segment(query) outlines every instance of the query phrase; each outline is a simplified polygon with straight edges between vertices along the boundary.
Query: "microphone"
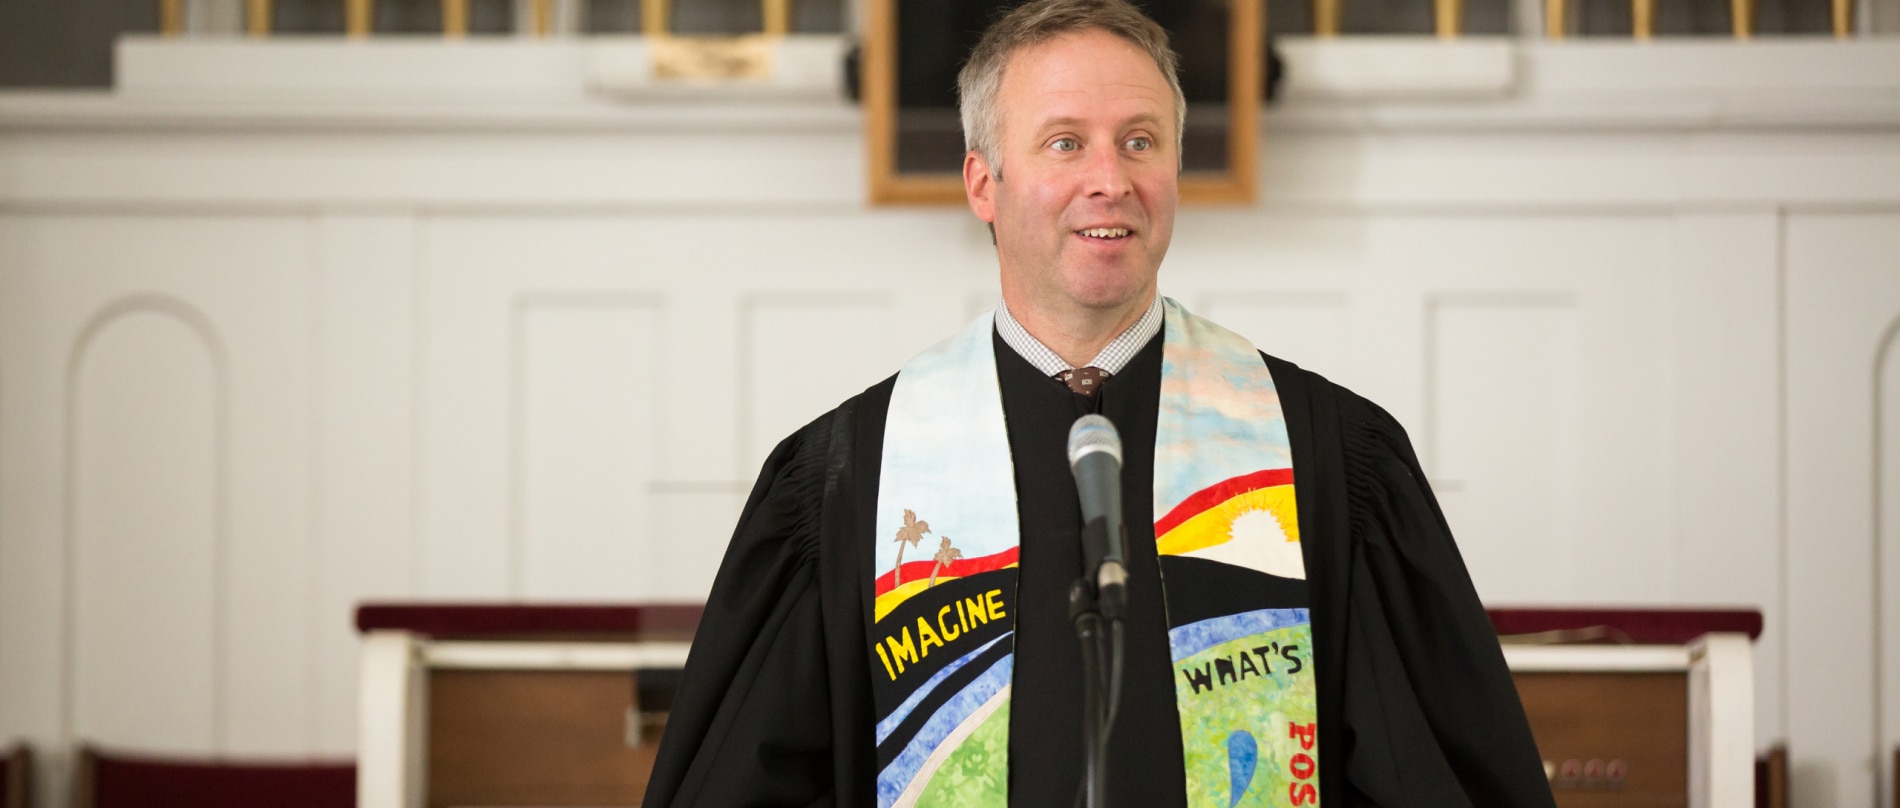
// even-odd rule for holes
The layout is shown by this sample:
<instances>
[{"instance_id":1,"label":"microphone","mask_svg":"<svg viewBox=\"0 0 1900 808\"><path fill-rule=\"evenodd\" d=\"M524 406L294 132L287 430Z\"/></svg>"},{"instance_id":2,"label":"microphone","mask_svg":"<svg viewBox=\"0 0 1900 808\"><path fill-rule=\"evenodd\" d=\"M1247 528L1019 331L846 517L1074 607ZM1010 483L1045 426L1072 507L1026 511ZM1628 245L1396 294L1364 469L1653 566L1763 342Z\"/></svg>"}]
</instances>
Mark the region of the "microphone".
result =
<instances>
[{"instance_id":1,"label":"microphone","mask_svg":"<svg viewBox=\"0 0 1900 808\"><path fill-rule=\"evenodd\" d=\"M1084 560L1084 579L1095 583L1104 618L1114 620L1121 618L1125 599L1126 569L1126 539L1122 516L1120 477L1122 450L1119 434L1110 419L1092 413L1076 420L1069 433L1068 457L1077 486L1083 523L1082 539Z\"/></svg>"}]
</instances>

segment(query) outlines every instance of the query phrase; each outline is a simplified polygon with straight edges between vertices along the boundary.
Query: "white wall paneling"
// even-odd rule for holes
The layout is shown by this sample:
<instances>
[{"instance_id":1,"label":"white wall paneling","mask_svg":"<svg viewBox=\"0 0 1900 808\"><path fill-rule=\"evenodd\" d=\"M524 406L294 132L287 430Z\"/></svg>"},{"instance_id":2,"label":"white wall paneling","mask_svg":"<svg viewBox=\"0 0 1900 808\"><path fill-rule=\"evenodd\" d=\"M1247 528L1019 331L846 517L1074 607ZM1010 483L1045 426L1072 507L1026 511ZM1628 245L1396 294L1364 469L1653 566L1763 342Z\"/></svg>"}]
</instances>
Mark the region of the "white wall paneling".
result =
<instances>
[{"instance_id":1,"label":"white wall paneling","mask_svg":"<svg viewBox=\"0 0 1900 808\"><path fill-rule=\"evenodd\" d=\"M305 99L265 105L175 92L101 96L0 93L0 738L26 737L51 753L40 804L59 804L64 744L82 739L161 750L258 755L349 754L359 738L353 605L363 599L694 600L704 595L760 463L784 436L956 329L997 294L988 233L962 209L871 210L862 205L862 148L855 109L835 101L613 103L563 94L498 103ZM1788 741L1803 806L1867 806L1900 728L1900 518L1900 135L1890 97L1856 95L1900 50L1858 42L1835 93L1810 76L1770 94L1740 93L1716 72L1684 77L1702 51L1659 41L1638 55L1613 47L1520 47L1521 86L1494 102L1308 99L1268 111L1258 206L1183 209L1163 276L1162 292L1375 400L1408 427L1484 597L1505 604L1739 604L1763 609L1768 630L1756 648L1756 743ZM1597 79L1652 57L1670 64L1667 86ZM1750 47L1775 65L1801 54Z\"/></svg>"},{"instance_id":2,"label":"white wall paneling","mask_svg":"<svg viewBox=\"0 0 1900 808\"><path fill-rule=\"evenodd\" d=\"M661 338L657 301L645 295L529 295L516 299L513 314L511 438L516 443L509 465L513 472L514 521L510 538L511 595L522 597L625 600L630 589L650 590L655 572L643 556L653 540L650 494L655 475L654 437L663 428L657 400L673 390L659 371L660 356L667 346Z\"/></svg>"},{"instance_id":3,"label":"white wall paneling","mask_svg":"<svg viewBox=\"0 0 1900 808\"><path fill-rule=\"evenodd\" d=\"M1894 409L1885 387L1893 335L1900 322L1900 213L1793 214L1787 219L1785 269L1787 456L1787 499L1788 733L1791 748L1838 764L1794 768L1794 797L1805 804L1864 805L1891 795L1878 789L1876 776L1887 768L1898 734L1892 704L1900 695L1894 667L1894 629L1881 618L1890 613L1895 581L1891 574L1893 501L1882 499L1883 471L1895 464L1884 436Z\"/></svg>"},{"instance_id":4,"label":"white wall paneling","mask_svg":"<svg viewBox=\"0 0 1900 808\"><path fill-rule=\"evenodd\" d=\"M1581 572L1578 554L1591 551L1579 543L1587 494L1580 472L1582 388L1580 326L1575 299L1563 293L1467 294L1439 296L1429 302L1424 348L1427 359L1427 413L1419 433L1433 478L1481 596L1497 601L1524 602L1557 592L1574 599L1594 589L1576 578ZM1617 511L1612 503L1600 503L1602 510Z\"/></svg>"},{"instance_id":5,"label":"white wall paneling","mask_svg":"<svg viewBox=\"0 0 1900 808\"><path fill-rule=\"evenodd\" d=\"M1261 350L1279 358L1314 369L1339 380L1338 374L1347 372L1351 332L1348 321L1349 301L1345 292L1319 291L1271 293L1241 291L1204 293L1192 310L1245 336Z\"/></svg>"},{"instance_id":6,"label":"white wall paneling","mask_svg":"<svg viewBox=\"0 0 1900 808\"><path fill-rule=\"evenodd\" d=\"M68 481L63 679L67 682L64 723L79 737L108 737L129 745L206 752L216 749L224 729L222 689L227 579L227 364L222 340L202 314L174 299L153 296L123 299L106 307L81 329L73 354L67 395L68 449L65 459Z\"/></svg>"},{"instance_id":7,"label":"white wall paneling","mask_svg":"<svg viewBox=\"0 0 1900 808\"><path fill-rule=\"evenodd\" d=\"M0 269L0 302L10 337L0 362L13 369L0 408L32 417L29 429L8 430L0 457L0 478L32 482L6 488L0 518L9 562L1 572L6 636L0 640L0 703L8 730L45 744L53 774L64 771L63 743L75 740L184 752L296 752L311 745L310 588L303 584L310 539L307 482L312 228L307 221L269 215L208 217L9 215L4 229L8 260ZM61 794L63 779L49 775L48 794Z\"/></svg>"},{"instance_id":8,"label":"white wall paneling","mask_svg":"<svg viewBox=\"0 0 1900 808\"><path fill-rule=\"evenodd\" d=\"M1756 736L1764 742L1783 737L1787 701L1783 696L1787 636L1781 495L1780 448L1780 354L1781 218L1775 211L1698 213L1677 217L1673 247L1674 259L1667 296L1669 372L1663 394L1673 411L1668 424L1674 551L1671 559L1678 595L1684 603L1763 603L1764 635L1756 642Z\"/></svg>"},{"instance_id":9,"label":"white wall paneling","mask_svg":"<svg viewBox=\"0 0 1900 808\"><path fill-rule=\"evenodd\" d=\"M779 441L838 403L887 375L907 356L893 356L893 341L887 337L897 316L888 295L873 293L761 293L742 301L744 334L740 399L746 409L740 424L744 450L740 468L756 469Z\"/></svg>"},{"instance_id":10,"label":"white wall paneling","mask_svg":"<svg viewBox=\"0 0 1900 808\"><path fill-rule=\"evenodd\" d=\"M1874 659L1877 744L1874 763L1882 793L1891 793L1900 786L1900 771L1895 770L1891 751L1900 749L1900 667L1900 638L1896 638L1896 626L1900 626L1900 436L1900 320L1899 314L1882 339L1876 362L1874 446L1875 516L1874 565L1878 575L1875 594L1877 608L1873 619L1876 653Z\"/></svg>"},{"instance_id":11,"label":"white wall paneling","mask_svg":"<svg viewBox=\"0 0 1900 808\"><path fill-rule=\"evenodd\" d=\"M361 644L350 619L355 603L364 599L408 597L420 590L416 423L418 419L419 329L417 279L418 224L411 216L358 214L316 216L318 273L315 298L316 407L312 423L315 449L312 473L314 564L309 574L316 593L307 631L315 650L314 693L308 704L317 733L311 752L346 754L356 746L357 656Z\"/></svg>"}]
</instances>

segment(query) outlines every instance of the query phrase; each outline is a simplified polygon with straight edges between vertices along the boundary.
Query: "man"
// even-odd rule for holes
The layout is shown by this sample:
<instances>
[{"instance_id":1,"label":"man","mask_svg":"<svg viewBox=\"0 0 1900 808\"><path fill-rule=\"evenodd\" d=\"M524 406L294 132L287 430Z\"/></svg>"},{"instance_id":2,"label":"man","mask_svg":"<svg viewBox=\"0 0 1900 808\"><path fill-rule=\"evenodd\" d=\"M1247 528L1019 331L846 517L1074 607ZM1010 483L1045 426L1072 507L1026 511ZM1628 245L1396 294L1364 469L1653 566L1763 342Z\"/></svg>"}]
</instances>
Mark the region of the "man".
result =
<instances>
[{"instance_id":1,"label":"man","mask_svg":"<svg viewBox=\"0 0 1900 808\"><path fill-rule=\"evenodd\" d=\"M1551 797L1502 655L1402 428L1377 406L1253 347L1157 295L1157 274L1172 235L1185 107L1163 31L1123 0L1036 0L1009 13L987 32L958 79L969 151L963 172L971 210L994 229L1004 306L779 444L754 488L710 597L647 793L647 806L1071 806L1082 775L1082 655L1069 616L1069 587L1082 574L1081 515L1064 448L1076 417L1099 412L1121 430L1123 509L1130 547L1123 693L1107 751L1109 799L1118 806L1353 805L1551 805Z\"/></svg>"}]
</instances>

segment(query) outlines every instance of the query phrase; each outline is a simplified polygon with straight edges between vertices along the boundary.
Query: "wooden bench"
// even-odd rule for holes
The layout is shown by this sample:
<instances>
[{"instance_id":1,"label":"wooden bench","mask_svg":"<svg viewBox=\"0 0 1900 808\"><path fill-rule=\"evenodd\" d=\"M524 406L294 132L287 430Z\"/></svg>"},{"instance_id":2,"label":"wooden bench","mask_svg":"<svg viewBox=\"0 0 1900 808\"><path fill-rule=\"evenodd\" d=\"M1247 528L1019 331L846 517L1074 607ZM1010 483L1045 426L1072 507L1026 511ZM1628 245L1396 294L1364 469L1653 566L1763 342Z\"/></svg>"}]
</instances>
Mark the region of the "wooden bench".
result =
<instances>
[{"instance_id":1,"label":"wooden bench","mask_svg":"<svg viewBox=\"0 0 1900 808\"><path fill-rule=\"evenodd\" d=\"M8 751L0 762L0 808L27 808L31 797L33 757L30 748L24 744L18 744Z\"/></svg>"},{"instance_id":2,"label":"wooden bench","mask_svg":"<svg viewBox=\"0 0 1900 808\"><path fill-rule=\"evenodd\" d=\"M243 808L266 805L276 808L352 808L356 803L356 765L346 762L261 762L190 758L109 752L85 745L77 751L72 808L168 808L188 805L197 808Z\"/></svg>"}]
</instances>

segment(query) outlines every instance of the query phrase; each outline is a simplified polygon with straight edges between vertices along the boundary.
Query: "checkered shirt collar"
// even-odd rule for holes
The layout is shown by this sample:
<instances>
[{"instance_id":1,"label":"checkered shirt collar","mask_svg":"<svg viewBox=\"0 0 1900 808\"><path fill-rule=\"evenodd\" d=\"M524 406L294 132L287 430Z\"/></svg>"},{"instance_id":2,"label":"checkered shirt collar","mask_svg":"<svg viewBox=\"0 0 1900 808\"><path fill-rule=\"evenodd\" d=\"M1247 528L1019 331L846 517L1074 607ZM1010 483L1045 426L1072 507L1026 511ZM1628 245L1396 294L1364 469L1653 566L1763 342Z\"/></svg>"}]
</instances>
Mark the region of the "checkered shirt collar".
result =
<instances>
[{"instance_id":1,"label":"checkered shirt collar","mask_svg":"<svg viewBox=\"0 0 1900 808\"><path fill-rule=\"evenodd\" d=\"M1146 344L1160 331L1163 321L1163 310L1158 293L1141 317L1108 344L1087 364L1112 374L1119 373ZM1027 331L1010 313L1005 303L999 303L995 317L997 332L1007 344L1033 366L1050 376L1075 368Z\"/></svg>"}]
</instances>

